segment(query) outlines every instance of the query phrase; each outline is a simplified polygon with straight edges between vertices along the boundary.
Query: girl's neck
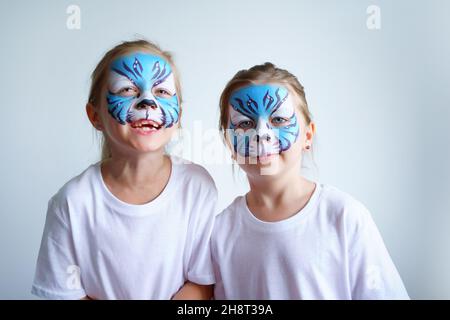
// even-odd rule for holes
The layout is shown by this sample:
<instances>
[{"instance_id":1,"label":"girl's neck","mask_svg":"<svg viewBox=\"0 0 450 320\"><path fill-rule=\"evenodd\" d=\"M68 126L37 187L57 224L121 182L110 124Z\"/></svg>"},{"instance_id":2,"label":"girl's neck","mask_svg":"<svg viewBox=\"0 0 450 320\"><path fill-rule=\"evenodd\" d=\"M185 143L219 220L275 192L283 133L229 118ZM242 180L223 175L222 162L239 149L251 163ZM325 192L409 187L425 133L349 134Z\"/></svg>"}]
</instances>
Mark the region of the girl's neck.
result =
<instances>
[{"instance_id":1,"label":"girl's neck","mask_svg":"<svg viewBox=\"0 0 450 320\"><path fill-rule=\"evenodd\" d=\"M170 175L171 159L164 154L164 150L160 151L136 155L126 155L119 153L113 153L112 157L103 163L103 173L125 187L138 188L148 186L149 181L157 181L159 177L166 176L168 170Z\"/></svg>"},{"instance_id":2,"label":"girl's neck","mask_svg":"<svg viewBox=\"0 0 450 320\"><path fill-rule=\"evenodd\" d=\"M247 203L249 208L256 217L262 220L269 221L276 221L288 218L302 209L309 200L312 195L315 188L315 184L301 176L297 166L288 171L272 176L249 177L250 190L246 197Z\"/></svg>"}]
</instances>

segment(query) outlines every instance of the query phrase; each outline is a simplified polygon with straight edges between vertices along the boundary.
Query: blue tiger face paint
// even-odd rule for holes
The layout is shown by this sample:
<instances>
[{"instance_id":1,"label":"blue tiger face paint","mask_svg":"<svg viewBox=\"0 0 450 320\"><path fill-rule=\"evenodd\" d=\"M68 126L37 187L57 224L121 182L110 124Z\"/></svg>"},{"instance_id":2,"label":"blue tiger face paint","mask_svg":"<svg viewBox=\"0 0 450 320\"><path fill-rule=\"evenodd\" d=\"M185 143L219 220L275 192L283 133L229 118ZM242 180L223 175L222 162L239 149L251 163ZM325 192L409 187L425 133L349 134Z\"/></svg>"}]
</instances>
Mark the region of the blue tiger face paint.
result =
<instances>
[{"instance_id":1,"label":"blue tiger face paint","mask_svg":"<svg viewBox=\"0 0 450 320\"><path fill-rule=\"evenodd\" d=\"M231 142L235 152L244 157L261 157L273 154L278 154L289 149L299 136L299 125L295 110L294 102L288 91L284 86L268 84L251 85L240 88L233 92L229 100L229 125Z\"/></svg>"},{"instance_id":2,"label":"blue tiger face paint","mask_svg":"<svg viewBox=\"0 0 450 320\"><path fill-rule=\"evenodd\" d=\"M146 120L153 125L153 129L158 129L162 127L169 128L178 122L180 109L175 84L173 73L169 63L159 56L145 53L133 53L131 55L120 57L111 63L108 81L107 105L109 114L121 124L124 125L128 123L132 124L142 120Z\"/></svg>"}]
</instances>

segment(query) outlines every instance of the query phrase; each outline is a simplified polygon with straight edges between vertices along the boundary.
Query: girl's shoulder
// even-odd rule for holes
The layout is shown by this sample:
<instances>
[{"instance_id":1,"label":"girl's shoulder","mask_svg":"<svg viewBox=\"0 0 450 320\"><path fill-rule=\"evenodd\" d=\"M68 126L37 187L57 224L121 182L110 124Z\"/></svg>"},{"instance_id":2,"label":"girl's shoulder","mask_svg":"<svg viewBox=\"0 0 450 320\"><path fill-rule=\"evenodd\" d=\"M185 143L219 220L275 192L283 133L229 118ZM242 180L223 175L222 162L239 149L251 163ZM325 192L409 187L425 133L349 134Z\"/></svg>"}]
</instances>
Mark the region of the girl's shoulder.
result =
<instances>
[{"instance_id":1,"label":"girl's shoulder","mask_svg":"<svg viewBox=\"0 0 450 320\"><path fill-rule=\"evenodd\" d=\"M213 231L211 238L213 243L217 243L217 241L222 241L224 239L231 239L231 235L238 231L241 223L240 216L241 210L243 210L245 206L245 195L236 197L232 203L215 216L215 221ZM217 240L221 238L222 240Z\"/></svg>"},{"instance_id":2,"label":"girl's shoulder","mask_svg":"<svg viewBox=\"0 0 450 320\"><path fill-rule=\"evenodd\" d=\"M345 213L356 215L364 215L369 214L367 207L359 200L352 195L334 186L326 184L322 184L321 187L322 188L320 200L319 205L325 208L330 214L339 215Z\"/></svg>"},{"instance_id":3,"label":"girl's shoulder","mask_svg":"<svg viewBox=\"0 0 450 320\"><path fill-rule=\"evenodd\" d=\"M302 209L298 214L307 214L311 216L321 216L320 221L328 221L327 223L334 225L341 222L350 226L354 226L363 225L371 216L369 211L364 204L348 193L339 189L334 186L316 182L316 189L307 206L307 210ZM241 213L246 210L245 196L239 196L216 217L217 224L221 226L228 225L233 225L238 222Z\"/></svg>"},{"instance_id":4,"label":"girl's shoulder","mask_svg":"<svg viewBox=\"0 0 450 320\"><path fill-rule=\"evenodd\" d=\"M75 201L80 200L84 198L89 194L89 190L95 185L93 184L99 183L98 178L100 167L100 162L91 165L76 176L72 178L63 185L54 195L50 201L59 202L63 201L64 202L68 200Z\"/></svg>"},{"instance_id":5,"label":"girl's shoulder","mask_svg":"<svg viewBox=\"0 0 450 320\"><path fill-rule=\"evenodd\" d=\"M230 205L229 205L218 214L216 218L217 221L222 221L236 219L239 213L239 211L244 209L246 205L245 202L245 195L240 195L242 196L237 196Z\"/></svg>"},{"instance_id":6,"label":"girl's shoulder","mask_svg":"<svg viewBox=\"0 0 450 320\"><path fill-rule=\"evenodd\" d=\"M199 189L199 191L210 191L217 194L217 191L214 180L206 169L202 166L193 162L177 156L171 155L172 167L174 178L180 186L184 186L190 188Z\"/></svg>"},{"instance_id":7,"label":"girl's shoulder","mask_svg":"<svg viewBox=\"0 0 450 320\"><path fill-rule=\"evenodd\" d=\"M322 192L319 204L318 205L318 214L325 218L324 220L338 228L340 228L351 234L359 234L369 226L374 224L370 211L362 202L346 192L341 190L334 186L330 185L322 185Z\"/></svg>"},{"instance_id":8,"label":"girl's shoulder","mask_svg":"<svg viewBox=\"0 0 450 320\"><path fill-rule=\"evenodd\" d=\"M47 218L52 219L57 218L63 221L67 224L69 220L70 211L76 213L82 211L83 204L91 198L93 201L94 194L93 190L98 182L96 176L98 174L95 170L99 170L100 162L91 165L82 172L68 181L52 196L48 202Z\"/></svg>"},{"instance_id":9,"label":"girl's shoulder","mask_svg":"<svg viewBox=\"0 0 450 320\"><path fill-rule=\"evenodd\" d=\"M350 209L367 210L365 206L358 200L350 194L332 185L326 184L320 184L321 191L320 200L320 204L328 207L333 211L337 211L337 212Z\"/></svg>"},{"instance_id":10,"label":"girl's shoulder","mask_svg":"<svg viewBox=\"0 0 450 320\"><path fill-rule=\"evenodd\" d=\"M102 180L100 170L101 161L91 165L78 175L72 178L64 184L49 201L61 205L69 201L72 203L83 203L89 196L94 194L94 190L102 187ZM189 189L190 191L212 193L217 194L217 190L214 181L211 176L205 168L188 160L175 156L171 156L173 175L170 179L174 180L174 184L180 186L184 187L185 191Z\"/></svg>"}]
</instances>

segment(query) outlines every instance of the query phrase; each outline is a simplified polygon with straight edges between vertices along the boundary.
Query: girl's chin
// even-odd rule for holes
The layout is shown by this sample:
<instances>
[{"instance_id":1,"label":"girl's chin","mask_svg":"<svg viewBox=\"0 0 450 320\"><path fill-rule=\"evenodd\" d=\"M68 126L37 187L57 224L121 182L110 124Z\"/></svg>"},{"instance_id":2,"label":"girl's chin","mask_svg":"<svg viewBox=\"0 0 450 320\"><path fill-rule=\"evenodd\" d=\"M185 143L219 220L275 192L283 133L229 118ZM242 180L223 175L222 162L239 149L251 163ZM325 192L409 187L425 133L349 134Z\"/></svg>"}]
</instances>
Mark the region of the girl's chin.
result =
<instances>
[{"instance_id":1,"label":"girl's chin","mask_svg":"<svg viewBox=\"0 0 450 320\"><path fill-rule=\"evenodd\" d=\"M158 151L166 145L170 140L170 132L164 131L161 129L157 131L141 132L138 133L133 131L132 135L128 135L127 141L132 148L137 151L146 153L149 152L153 152Z\"/></svg>"},{"instance_id":2,"label":"girl's chin","mask_svg":"<svg viewBox=\"0 0 450 320\"><path fill-rule=\"evenodd\" d=\"M162 150L164 150L164 144L158 143L147 143L145 144L134 144L131 146L134 151L135 154L143 154L141 155L152 153L159 152Z\"/></svg>"}]
</instances>

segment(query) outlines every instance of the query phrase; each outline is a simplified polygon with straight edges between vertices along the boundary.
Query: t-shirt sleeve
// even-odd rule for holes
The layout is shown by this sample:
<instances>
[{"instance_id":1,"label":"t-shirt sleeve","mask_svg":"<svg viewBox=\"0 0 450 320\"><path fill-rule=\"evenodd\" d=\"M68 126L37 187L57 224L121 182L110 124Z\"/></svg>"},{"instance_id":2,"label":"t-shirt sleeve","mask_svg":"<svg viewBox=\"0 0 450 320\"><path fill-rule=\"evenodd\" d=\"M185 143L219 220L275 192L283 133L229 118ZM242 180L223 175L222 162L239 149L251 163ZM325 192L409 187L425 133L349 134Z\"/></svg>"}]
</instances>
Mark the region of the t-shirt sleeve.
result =
<instances>
[{"instance_id":1,"label":"t-shirt sleeve","mask_svg":"<svg viewBox=\"0 0 450 320\"><path fill-rule=\"evenodd\" d=\"M32 287L32 293L42 298L49 299L80 299L87 296L81 284L80 269L77 263L73 242L72 233L69 225L67 221L67 206L61 205L57 194L49 201L45 225L38 257L34 281Z\"/></svg>"},{"instance_id":2,"label":"t-shirt sleeve","mask_svg":"<svg viewBox=\"0 0 450 320\"><path fill-rule=\"evenodd\" d=\"M217 213L217 192L215 186L212 186L209 190L200 196L197 200L193 210L196 211L196 217L193 228L189 231L192 236L190 255L188 260L187 273L187 279L192 282L203 285L208 285L216 283L215 282L210 247L210 240L214 224L214 220Z\"/></svg>"},{"instance_id":3,"label":"t-shirt sleeve","mask_svg":"<svg viewBox=\"0 0 450 320\"><path fill-rule=\"evenodd\" d=\"M368 210L362 204L356 207L358 218L354 228L354 232L349 250L349 256L350 278L352 289L352 299L409 299L407 292L396 268L385 246L381 236Z\"/></svg>"}]
</instances>

